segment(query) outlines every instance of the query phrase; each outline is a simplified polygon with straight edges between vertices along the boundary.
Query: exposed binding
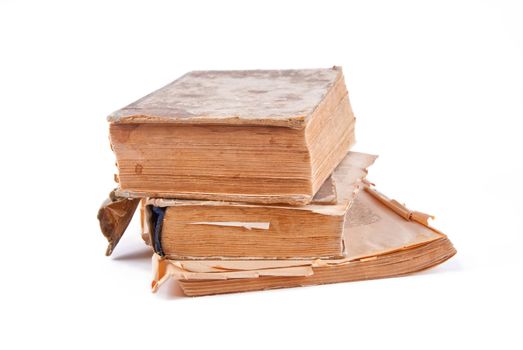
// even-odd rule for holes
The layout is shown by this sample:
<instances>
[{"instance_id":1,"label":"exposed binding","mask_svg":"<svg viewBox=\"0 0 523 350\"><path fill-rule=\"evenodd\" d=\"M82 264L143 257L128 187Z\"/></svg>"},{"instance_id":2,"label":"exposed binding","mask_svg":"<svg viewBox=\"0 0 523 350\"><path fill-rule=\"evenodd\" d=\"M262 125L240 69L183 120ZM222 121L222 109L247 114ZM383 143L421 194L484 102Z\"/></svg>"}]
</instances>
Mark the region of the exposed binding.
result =
<instances>
[{"instance_id":1,"label":"exposed binding","mask_svg":"<svg viewBox=\"0 0 523 350\"><path fill-rule=\"evenodd\" d=\"M163 221L165 214L166 207L162 207L150 206L151 211L152 223L153 226L152 231L152 243L153 249L156 253L162 257L166 256L165 255L162 248L161 243L161 236Z\"/></svg>"}]
</instances>

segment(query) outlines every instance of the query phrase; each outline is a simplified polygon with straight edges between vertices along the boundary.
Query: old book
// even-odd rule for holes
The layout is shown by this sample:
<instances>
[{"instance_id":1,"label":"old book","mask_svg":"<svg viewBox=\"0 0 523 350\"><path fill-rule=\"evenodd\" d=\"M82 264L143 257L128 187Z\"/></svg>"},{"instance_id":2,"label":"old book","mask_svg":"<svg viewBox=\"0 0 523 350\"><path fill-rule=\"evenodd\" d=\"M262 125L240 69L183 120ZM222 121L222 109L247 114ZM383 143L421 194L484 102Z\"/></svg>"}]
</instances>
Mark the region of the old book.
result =
<instances>
[{"instance_id":1,"label":"old book","mask_svg":"<svg viewBox=\"0 0 523 350\"><path fill-rule=\"evenodd\" d=\"M366 187L359 195L347 215L345 235L345 245L348 255L340 259L328 260L319 259L299 260L184 260L165 259L155 254L153 258L154 269L153 292L170 277L177 278L185 295L194 296L268 289L353 281L398 276L426 269L441 263L452 257L456 252L450 240L443 234L428 225L428 215L410 210L397 202L388 198L370 187Z\"/></svg>"},{"instance_id":2,"label":"old book","mask_svg":"<svg viewBox=\"0 0 523 350\"><path fill-rule=\"evenodd\" d=\"M109 115L111 145L117 160L119 188L116 195L130 197L155 197L267 203L308 204L354 142L354 118L341 68L335 67L328 69L226 71L197 71L188 73L170 84Z\"/></svg>"},{"instance_id":3,"label":"old book","mask_svg":"<svg viewBox=\"0 0 523 350\"><path fill-rule=\"evenodd\" d=\"M145 221L154 249L159 255L174 259L306 259L317 258L328 259L344 257L343 237L344 225L346 214L367 173L367 169L375 160L376 156L350 151L315 196L311 204L303 206L261 205L233 202L223 202L154 198L147 200Z\"/></svg>"}]
</instances>

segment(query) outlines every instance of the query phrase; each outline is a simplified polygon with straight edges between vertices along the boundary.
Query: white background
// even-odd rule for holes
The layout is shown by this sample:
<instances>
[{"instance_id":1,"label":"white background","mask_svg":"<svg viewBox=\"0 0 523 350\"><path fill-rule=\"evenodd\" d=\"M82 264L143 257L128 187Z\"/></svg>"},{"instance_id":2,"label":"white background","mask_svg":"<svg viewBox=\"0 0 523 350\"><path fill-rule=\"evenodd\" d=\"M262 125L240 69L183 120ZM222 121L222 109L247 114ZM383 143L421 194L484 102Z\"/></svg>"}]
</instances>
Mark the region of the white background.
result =
<instances>
[{"instance_id":1,"label":"white background","mask_svg":"<svg viewBox=\"0 0 523 350\"><path fill-rule=\"evenodd\" d=\"M177 5L173 2L86 2L82 5L66 1L3 1L0 5L0 119L2 213L0 347L5 349L45 347L62 348L240 348L375 348L432 349L481 347L509 349L522 347L523 213L523 126L523 11L518 1L383 1L291 3L265 1L261 3L214 1ZM182 297L174 282L155 295L150 293L150 253L140 240L137 222L133 223L110 259L104 256L106 244L95 219L98 206L113 187L114 157L110 150L105 116L190 70L328 67L341 64L357 119L357 150L381 155L369 177L386 194L418 210L437 215L433 225L448 234L459 251L457 257L433 270L408 277L324 286L196 298Z\"/></svg>"}]
</instances>

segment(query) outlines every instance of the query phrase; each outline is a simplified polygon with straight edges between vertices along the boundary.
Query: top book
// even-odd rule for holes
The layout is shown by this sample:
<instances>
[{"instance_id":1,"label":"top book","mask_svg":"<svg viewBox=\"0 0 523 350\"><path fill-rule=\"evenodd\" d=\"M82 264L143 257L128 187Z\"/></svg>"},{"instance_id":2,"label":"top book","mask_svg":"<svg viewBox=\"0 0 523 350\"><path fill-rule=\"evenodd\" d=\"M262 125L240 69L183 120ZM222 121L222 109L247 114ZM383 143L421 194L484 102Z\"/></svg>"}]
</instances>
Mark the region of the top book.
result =
<instances>
[{"instance_id":1,"label":"top book","mask_svg":"<svg viewBox=\"0 0 523 350\"><path fill-rule=\"evenodd\" d=\"M327 69L227 71L193 71L162 88L109 115L111 145L117 159L119 188L116 194L129 197L157 197L236 201L259 203L307 204L349 150L354 141L354 118L340 66Z\"/></svg>"}]
</instances>

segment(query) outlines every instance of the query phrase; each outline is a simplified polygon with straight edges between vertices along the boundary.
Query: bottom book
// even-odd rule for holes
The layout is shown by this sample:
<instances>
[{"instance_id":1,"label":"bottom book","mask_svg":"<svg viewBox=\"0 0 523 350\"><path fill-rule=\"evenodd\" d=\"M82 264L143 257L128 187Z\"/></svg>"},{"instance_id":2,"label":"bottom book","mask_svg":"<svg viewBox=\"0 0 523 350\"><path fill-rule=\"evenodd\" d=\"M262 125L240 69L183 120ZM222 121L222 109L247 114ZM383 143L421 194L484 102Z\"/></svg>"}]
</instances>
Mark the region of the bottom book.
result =
<instances>
[{"instance_id":1,"label":"bottom book","mask_svg":"<svg viewBox=\"0 0 523 350\"><path fill-rule=\"evenodd\" d=\"M153 259L153 270L154 276L152 284L153 293L170 278L176 278L184 293L189 296L198 296L227 293L315 285L399 276L427 269L443 262L455 255L456 251L447 236L428 225L429 215L409 210L403 205L383 195L367 184L364 191L360 193L347 214L344 242L346 252L345 257L339 259L249 260L199 260L167 259L154 254Z\"/></svg>"}]
</instances>

